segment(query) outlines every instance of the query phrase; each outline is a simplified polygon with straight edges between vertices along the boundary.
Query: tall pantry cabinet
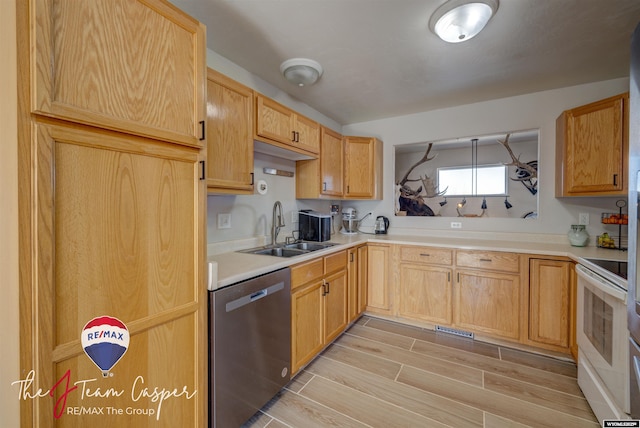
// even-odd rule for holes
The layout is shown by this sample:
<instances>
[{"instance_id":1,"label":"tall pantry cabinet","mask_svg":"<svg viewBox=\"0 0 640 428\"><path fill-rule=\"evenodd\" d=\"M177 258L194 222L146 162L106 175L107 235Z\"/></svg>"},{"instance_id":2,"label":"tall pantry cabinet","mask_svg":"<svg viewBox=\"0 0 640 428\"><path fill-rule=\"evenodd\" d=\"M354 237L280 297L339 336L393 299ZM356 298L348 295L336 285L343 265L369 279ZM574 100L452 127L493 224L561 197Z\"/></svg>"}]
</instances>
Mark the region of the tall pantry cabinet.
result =
<instances>
[{"instance_id":1,"label":"tall pantry cabinet","mask_svg":"<svg viewBox=\"0 0 640 428\"><path fill-rule=\"evenodd\" d=\"M205 27L163 0L35 0L18 2L19 114L20 319L21 379L34 376L33 389L52 390L52 395L21 399L21 425L36 427L146 427L202 427L207 423L207 358L206 289L204 284L205 186L203 179L205 98ZM82 349L81 333L86 323L103 315L122 320L130 336L128 349L106 377ZM113 409L98 417L90 409ZM162 400L156 395L161 391L174 392Z\"/></svg>"}]
</instances>

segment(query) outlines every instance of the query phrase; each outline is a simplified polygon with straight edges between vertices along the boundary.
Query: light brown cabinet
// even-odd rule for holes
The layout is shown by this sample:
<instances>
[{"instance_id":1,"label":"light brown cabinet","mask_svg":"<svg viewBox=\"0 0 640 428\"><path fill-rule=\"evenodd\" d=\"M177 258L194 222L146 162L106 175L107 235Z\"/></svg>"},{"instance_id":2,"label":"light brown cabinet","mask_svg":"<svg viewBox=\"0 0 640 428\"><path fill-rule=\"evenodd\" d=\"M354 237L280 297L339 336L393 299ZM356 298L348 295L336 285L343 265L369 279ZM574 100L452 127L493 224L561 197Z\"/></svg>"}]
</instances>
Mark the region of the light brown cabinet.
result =
<instances>
[{"instance_id":1,"label":"light brown cabinet","mask_svg":"<svg viewBox=\"0 0 640 428\"><path fill-rule=\"evenodd\" d=\"M398 308L398 316L430 322L436 324L452 325L453 321L453 285L452 250L412 246L400 246L399 282L400 286L398 292L399 303Z\"/></svg>"},{"instance_id":2,"label":"light brown cabinet","mask_svg":"<svg viewBox=\"0 0 640 428\"><path fill-rule=\"evenodd\" d=\"M348 136L344 138L344 199L374 199L378 200L383 198L383 189L382 142L376 138L370 137L362 137Z\"/></svg>"},{"instance_id":3,"label":"light brown cabinet","mask_svg":"<svg viewBox=\"0 0 640 428\"><path fill-rule=\"evenodd\" d=\"M119 0L99 1L62 1L44 0L36 3L32 24L33 36L30 63L32 95L28 101L32 112L94 126L196 147L204 146L206 47L204 26L165 1L158 0L140 1Z\"/></svg>"},{"instance_id":4,"label":"light brown cabinet","mask_svg":"<svg viewBox=\"0 0 640 428\"><path fill-rule=\"evenodd\" d=\"M391 246L383 244L369 243L367 246L367 311L377 313L391 315L393 310L392 303L391 272L392 268L390 261L391 253Z\"/></svg>"},{"instance_id":5,"label":"light brown cabinet","mask_svg":"<svg viewBox=\"0 0 640 428\"><path fill-rule=\"evenodd\" d=\"M303 199L341 198L343 195L343 183L344 159L343 140L341 135L325 127L321 127L320 151L320 155L318 159L296 161L296 198Z\"/></svg>"},{"instance_id":6,"label":"light brown cabinet","mask_svg":"<svg viewBox=\"0 0 640 428\"><path fill-rule=\"evenodd\" d=\"M574 263L569 260L564 260L537 258L529 258L529 317L528 341L533 345L556 351L567 353L575 346L575 321L572 315L575 311L575 284Z\"/></svg>"},{"instance_id":7,"label":"light brown cabinet","mask_svg":"<svg viewBox=\"0 0 640 428\"><path fill-rule=\"evenodd\" d=\"M256 93L255 100L255 138L283 148L316 157L320 150L320 125L269 98Z\"/></svg>"},{"instance_id":8,"label":"light brown cabinet","mask_svg":"<svg viewBox=\"0 0 640 428\"><path fill-rule=\"evenodd\" d=\"M187 393L164 403L161 410L152 396L135 398L130 394L93 395L90 405L155 410L158 417L149 422L158 427L201 427L207 425L207 293L204 283L206 185L200 178L204 152L200 121L204 121L206 80L204 27L165 1L100 0L96 1L46 1L18 2L17 24L20 50L26 53L19 58L19 159L20 261L20 369L25 375L34 369L39 387L50 388L68 372L70 383L92 378L91 391L131 391L134 386L183 390ZM126 325L130 338L127 350L106 378L82 350L81 333L86 323L99 316L116 317ZM146 425L138 415L64 415L58 420L53 415L62 392L59 387L53 399L20 400L23 426L54 427L89 426L98 427ZM68 407L88 406L87 398L73 392L57 410L65 413Z\"/></svg>"},{"instance_id":9,"label":"light brown cabinet","mask_svg":"<svg viewBox=\"0 0 640 428\"><path fill-rule=\"evenodd\" d=\"M361 246L351 248L347 250L348 262L348 280L349 284L348 301L348 322L350 323L357 319L365 310L367 303L367 254L366 245L359 245Z\"/></svg>"},{"instance_id":10,"label":"light brown cabinet","mask_svg":"<svg viewBox=\"0 0 640 428\"><path fill-rule=\"evenodd\" d=\"M315 357L320 351L346 328L348 321L348 312L347 251L342 251L294 266L291 270L292 303L291 307L292 327L292 374L296 372Z\"/></svg>"},{"instance_id":11,"label":"light brown cabinet","mask_svg":"<svg viewBox=\"0 0 640 428\"><path fill-rule=\"evenodd\" d=\"M556 197L615 195L626 196L628 163L627 164L629 119L628 115L628 93L626 93L563 112L558 118L556 124L557 137L556 146Z\"/></svg>"},{"instance_id":12,"label":"light brown cabinet","mask_svg":"<svg viewBox=\"0 0 640 428\"><path fill-rule=\"evenodd\" d=\"M206 174L208 191L212 193L253 194L254 183L253 164L254 160L253 125L253 91L212 69L208 69L207 80L207 161Z\"/></svg>"}]
</instances>

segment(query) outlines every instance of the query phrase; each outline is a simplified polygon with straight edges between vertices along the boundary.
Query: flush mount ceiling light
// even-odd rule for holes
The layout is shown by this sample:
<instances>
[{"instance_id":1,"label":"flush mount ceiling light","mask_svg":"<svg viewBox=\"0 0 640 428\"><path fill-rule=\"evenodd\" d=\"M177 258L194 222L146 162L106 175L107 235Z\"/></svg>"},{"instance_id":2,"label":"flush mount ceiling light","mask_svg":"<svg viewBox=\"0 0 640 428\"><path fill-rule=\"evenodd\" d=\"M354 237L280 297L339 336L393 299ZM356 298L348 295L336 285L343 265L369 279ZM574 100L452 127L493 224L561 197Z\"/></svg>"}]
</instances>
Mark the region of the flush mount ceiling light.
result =
<instances>
[{"instance_id":1,"label":"flush mount ceiling light","mask_svg":"<svg viewBox=\"0 0 640 428\"><path fill-rule=\"evenodd\" d=\"M485 26L498 9L498 0L448 0L436 10L429 20L429 28L444 41L451 43L457 43L471 39L479 33Z\"/></svg>"},{"instance_id":2,"label":"flush mount ceiling light","mask_svg":"<svg viewBox=\"0 0 640 428\"><path fill-rule=\"evenodd\" d=\"M299 86L306 86L314 84L322 74L323 70L320 64L314 60L302 58L295 58L284 61L280 66L280 69L286 80Z\"/></svg>"}]
</instances>

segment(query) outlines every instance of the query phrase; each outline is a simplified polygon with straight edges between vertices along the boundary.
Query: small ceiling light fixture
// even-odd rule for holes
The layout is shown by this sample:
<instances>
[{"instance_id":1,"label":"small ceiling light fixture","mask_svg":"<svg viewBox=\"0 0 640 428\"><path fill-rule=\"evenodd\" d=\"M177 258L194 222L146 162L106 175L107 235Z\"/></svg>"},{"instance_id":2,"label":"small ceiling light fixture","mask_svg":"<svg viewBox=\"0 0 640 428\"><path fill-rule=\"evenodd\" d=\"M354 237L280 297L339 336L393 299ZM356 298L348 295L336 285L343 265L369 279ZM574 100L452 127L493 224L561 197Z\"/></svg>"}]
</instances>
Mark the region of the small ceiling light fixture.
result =
<instances>
[{"instance_id":1,"label":"small ceiling light fixture","mask_svg":"<svg viewBox=\"0 0 640 428\"><path fill-rule=\"evenodd\" d=\"M457 204L457 207L460 208L464 207L464 206L466 203L467 202L465 197L463 197L463 200Z\"/></svg>"},{"instance_id":2,"label":"small ceiling light fixture","mask_svg":"<svg viewBox=\"0 0 640 428\"><path fill-rule=\"evenodd\" d=\"M301 87L304 86L308 86L314 84L319 79L323 72L323 70L320 64L314 60L302 58L293 58L283 62L280 66L280 71L288 81Z\"/></svg>"},{"instance_id":3,"label":"small ceiling light fixture","mask_svg":"<svg viewBox=\"0 0 640 428\"><path fill-rule=\"evenodd\" d=\"M477 35L486 25L498 9L498 0L448 0L436 10L429 20L429 28L444 41L451 43L459 43L470 39Z\"/></svg>"}]
</instances>

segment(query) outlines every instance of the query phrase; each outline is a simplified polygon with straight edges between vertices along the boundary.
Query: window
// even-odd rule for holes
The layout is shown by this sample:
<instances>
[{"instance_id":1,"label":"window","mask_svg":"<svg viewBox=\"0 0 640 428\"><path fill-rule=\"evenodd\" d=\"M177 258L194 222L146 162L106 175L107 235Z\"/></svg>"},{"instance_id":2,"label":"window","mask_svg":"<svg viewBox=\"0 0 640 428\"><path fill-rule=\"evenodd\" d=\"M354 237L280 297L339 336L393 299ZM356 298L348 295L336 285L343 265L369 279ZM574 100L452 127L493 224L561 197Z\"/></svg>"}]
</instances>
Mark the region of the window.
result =
<instances>
[{"instance_id":1,"label":"window","mask_svg":"<svg viewBox=\"0 0 640 428\"><path fill-rule=\"evenodd\" d=\"M443 192L446 188L445 196L469 196L478 195L482 196L497 195L507 195L506 185L507 181L507 167L504 165L482 165L475 168L475 175L472 166L462 167L454 167L438 168L438 189Z\"/></svg>"}]
</instances>

